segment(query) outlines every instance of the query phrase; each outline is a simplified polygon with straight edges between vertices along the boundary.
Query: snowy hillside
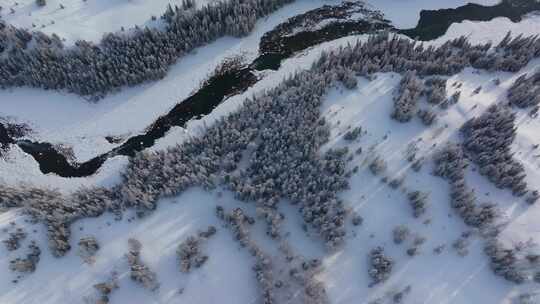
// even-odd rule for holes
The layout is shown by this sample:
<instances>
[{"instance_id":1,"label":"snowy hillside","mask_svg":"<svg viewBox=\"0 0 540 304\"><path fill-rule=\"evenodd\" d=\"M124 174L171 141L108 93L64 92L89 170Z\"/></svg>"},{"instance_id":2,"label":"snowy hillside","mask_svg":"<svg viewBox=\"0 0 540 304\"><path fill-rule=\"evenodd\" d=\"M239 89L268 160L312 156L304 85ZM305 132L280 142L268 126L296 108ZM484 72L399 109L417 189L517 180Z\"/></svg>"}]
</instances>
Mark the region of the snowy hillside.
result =
<instances>
[{"instance_id":1,"label":"snowy hillside","mask_svg":"<svg viewBox=\"0 0 540 304\"><path fill-rule=\"evenodd\" d=\"M178 0L122 0L108 1L96 0L92 1L74 0L49 0L45 6L41 7L37 5L35 0L24 0L20 1L2 0L0 4L3 8L1 12L2 19L18 27L42 31L48 34L55 33L66 40L67 44L71 45L78 40L99 41L105 33L119 31L122 27L129 28L135 25L157 25L158 21L153 22L152 16L158 17L162 15L168 5L178 5L182 2ZM206 0L197 0L197 5L201 6L211 2Z\"/></svg>"},{"instance_id":2,"label":"snowy hillside","mask_svg":"<svg viewBox=\"0 0 540 304\"><path fill-rule=\"evenodd\" d=\"M343 303L479 303L540 304L540 204L540 151L540 124L537 113L540 100L540 39L527 37L540 34L540 16L532 12L517 24L504 17L482 22L468 21L452 24L442 37L420 44L407 37L386 32L416 26L420 10L459 7L468 1L386 0L349 4L336 0L296 0L256 20L254 28L242 37L222 37L179 57L162 78L118 89L96 101L62 90L15 86L0 89L0 126L7 131L5 143L0 131L0 268L0 303ZM56 33L70 45L80 39L98 42L103 34L125 28L164 22L150 17L162 15L169 3L181 5L181 1L146 1L50 0L41 8L32 0L14 2L0 0L0 19L16 27L29 28L34 24L46 34ZM163 136L152 136L152 144L136 156L121 152L147 140L161 122L173 118L178 105L200 95L205 103L212 98L212 81L228 81L243 73L253 76L246 87L237 82L205 115L192 117L183 124L171 122ZM45 149L49 145L71 165L84 164L106 155L95 173L75 177L43 172L43 165L56 166ZM281 53L264 53L265 33L286 28ZM276 68L257 69L257 62L276 61L272 56L283 55ZM25 143L37 146L35 155L24 150ZM227 69L222 67L236 58L242 62ZM196 1L197 9L213 1ZM473 1L488 6L499 1ZM386 26L376 9L391 23ZM199 111L194 105L185 111Z\"/></svg>"}]
</instances>

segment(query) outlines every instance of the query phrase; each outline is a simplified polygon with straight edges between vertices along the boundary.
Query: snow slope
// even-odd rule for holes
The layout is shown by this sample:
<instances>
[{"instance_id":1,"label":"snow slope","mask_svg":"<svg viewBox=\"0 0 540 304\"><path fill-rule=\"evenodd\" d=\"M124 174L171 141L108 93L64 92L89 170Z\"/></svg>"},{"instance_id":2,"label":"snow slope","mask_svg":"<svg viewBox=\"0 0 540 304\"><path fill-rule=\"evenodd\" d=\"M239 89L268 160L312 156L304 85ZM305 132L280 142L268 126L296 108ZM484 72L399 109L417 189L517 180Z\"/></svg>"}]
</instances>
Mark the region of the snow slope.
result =
<instances>
[{"instance_id":1,"label":"snow slope","mask_svg":"<svg viewBox=\"0 0 540 304\"><path fill-rule=\"evenodd\" d=\"M394 73L380 73L372 81L358 77L359 87L351 91L338 87L327 94L321 110L331 126L331 139L324 149L344 146L343 134L351 127L361 126L367 133L349 146L352 151L361 146L365 152L348 162L348 170L358 166L360 170L350 178L351 189L340 194L348 207L363 216L365 222L359 227L347 226L348 237L346 246L338 252L327 254L319 240L307 236L302 230L300 217L294 206L279 204L286 215L285 230L290 233L287 239L296 251L322 258L325 270L318 278L325 283L332 304L368 303L380 297L390 304L394 293L411 284L411 292L404 298L404 303L514 303L519 293L538 291L538 285L528 284L517 286L493 275L482 249L483 242L478 235L473 235L469 255L461 258L452 247L452 242L468 229L450 206L448 182L431 175L431 162L427 161L420 173L412 171L404 156L410 142L417 142L421 155L428 155L449 140L456 140L458 126L472 117L480 114L491 104L505 100L506 91L520 74L540 68L540 60L535 60L518 73L491 73L469 69L449 78L448 83L463 82L461 102L440 113L437 125L427 128L416 119L407 124L399 124L390 119L393 92L401 77ZM109 215L77 222L73 226L73 244L82 236L96 235L101 245L94 265L84 264L75 247L62 259L53 258L47 249L45 231L42 225L29 223L14 210L0 214L0 239L5 239L13 221L31 234L17 252L9 252L0 245L0 269L8 269L9 260L24 254L29 240L37 240L43 250L42 258L35 273L22 278L14 285L15 274L6 270L0 278L0 303L82 303L83 297L93 295L92 285L105 279L112 269L120 273L120 289L111 294L111 303L259 303L258 289L251 268L254 260L233 241L231 233L222 227L214 215L215 205L222 205L227 209L242 207L253 215L253 206L238 202L228 193L208 192L196 187L177 197L160 202L158 210L143 219L134 219L128 214L118 223ZM254 56L260 35L289 16L319 5L314 1L302 1L280 11L258 24L255 33L244 39L222 39L183 59L163 81L133 89L108 98L101 104L88 104L73 96L27 89L0 92L1 108L0 113L31 124L36 131L35 138L73 144L78 158L85 159L111 147L101 139L105 136L137 133L181 98L197 87L208 71L228 55L246 51L248 56ZM315 47L284 62L280 70L272 73L243 94L229 99L206 117L191 121L186 128L175 128L152 149L162 149L196 135L207 125L241 105L244 98L273 86L294 70L308 68L322 50L335 48L362 37L348 37ZM482 200L490 200L502 208L509 225L503 232L502 238L508 245L530 239L540 245L540 204L530 207L507 191L497 189L478 173L468 170L467 180ZM126 159L118 158L108 161L95 177L68 179L42 175L33 160L14 149L9 155L11 160L0 162L0 178L11 184L20 182L57 187L69 192L82 184L110 185L117 181ZM468 22L452 25L445 36L431 43L437 44L466 33L475 42L498 41L510 30L514 33L538 33L540 17L532 16L516 25L501 17L489 22ZM526 165L528 184L534 189L540 189L540 159L530 146L540 142L540 122L520 111L518 119L518 137L513 147L516 158ZM218 234L205 246L210 258L203 267L188 275L179 273L175 252L177 244L209 225L218 226ZM405 187L410 190L428 191L430 196L427 214L419 219L414 219L405 193L390 188L369 172L367 163L378 154L388 161L388 176L406 175ZM152 293L137 286L130 280L125 255L129 237L137 237L143 243L142 258L158 275L161 286L159 292ZM369 249L382 244L396 263L390 281L368 289L367 256ZM406 253L410 241L400 245L393 245L391 231L398 224L405 224L415 233L426 238L419 255L411 258ZM256 240L268 246L273 245L259 222L254 232ZM433 248L445 244L447 248L439 255L433 254ZM484 87L479 95L471 94L479 86ZM499 86L492 84L495 78L502 80ZM448 95L455 89L448 85Z\"/></svg>"},{"instance_id":2,"label":"snow slope","mask_svg":"<svg viewBox=\"0 0 540 304\"><path fill-rule=\"evenodd\" d=\"M305 235L301 228L301 218L294 208L282 203L282 211L287 214L285 226L290 244L299 252L322 258L325 270L318 278L326 284L331 302L342 304L365 303L380 297L387 298L410 284L412 288L404 303L512 303L517 295L534 289L534 285L517 286L494 276L482 251L482 240L475 234L467 256L460 257L451 245L467 228L449 205L449 187L444 180L432 176L429 160L420 172L412 172L403 155L411 142L418 142L419 155L428 155L433 149L456 137L456 128L469 118L482 112L488 105L503 99L506 90L516 76L508 73L485 73L469 69L450 78L448 82L463 81L463 97L457 105L442 113L436 126L427 129L416 119L407 124L399 124L389 119L393 92L400 79L399 75L392 73L377 74L375 80L360 79L356 90L335 89L326 96L322 111L331 126L331 140L325 148L344 146L343 133L351 127L361 126L367 133L349 146L352 151L361 146L365 151L348 163L349 170L359 165L359 172L351 177L351 189L341 194L348 207L364 216L364 223L358 227L348 226L347 244L342 250L328 255L319 240ZM235 244L229 231L221 227L214 215L214 207L219 204L229 209L239 206L254 214L253 207L237 201L228 193L218 194L219 189L209 193L200 189L192 189L177 197L160 202L158 210L148 217L131 221L129 214L120 222L115 222L110 215L74 223L72 240L88 235L96 235L103 249L99 252L93 265L84 264L74 248L65 258L56 259L46 250L36 272L14 284L10 282L15 276L11 273L0 278L0 303L77 303L82 297L92 295L92 285L105 279L113 268L120 274L120 289L112 294L110 303L215 303L217 298L222 303L256 303L258 298L249 255ZM539 205L524 209L525 203L508 192L497 189L476 173L469 171L467 179L480 195L502 207L511 224L503 236L514 242L529 236L540 242L534 222L540 211ZM215 225L219 230L217 236L209 241L206 249L210 257L209 263L188 276L178 272L174 249L184 239L209 225ZM427 191L431 194L427 215L418 219L413 218L405 194L398 190L392 190L369 172L367 165L375 155L381 155L389 162L388 176L406 175L405 184L406 189ZM158 292L152 293L138 287L129 280L124 256L128 237L137 237L144 245L142 259L157 273L162 286ZM370 249L380 245L385 246L387 254L395 260L396 265L390 280L373 288L368 288L367 254ZM399 224L406 224L413 233L427 238L417 257L406 256L409 241L402 245L393 245L391 230ZM522 114L520 118L520 136L514 147L523 154L529 149L531 142L540 142L540 136L533 132L538 123ZM37 229L25 242L35 238L46 249L43 226L26 223L13 211L0 215L0 231L13 220L30 231ZM537 163L521 155L520 158L530 169L527 181L534 188L540 188ZM0 267L5 269L9 260L24 252L8 253L2 246ZM260 226L255 232L258 242L271 242ZM432 249L443 244L447 247L440 255L435 255ZM538 60L525 67L526 71L540 67ZM485 87L481 94L472 96L472 92L479 85ZM493 78L500 78L502 83L499 87L492 85ZM48 288L52 277L55 285L64 288Z\"/></svg>"}]
</instances>

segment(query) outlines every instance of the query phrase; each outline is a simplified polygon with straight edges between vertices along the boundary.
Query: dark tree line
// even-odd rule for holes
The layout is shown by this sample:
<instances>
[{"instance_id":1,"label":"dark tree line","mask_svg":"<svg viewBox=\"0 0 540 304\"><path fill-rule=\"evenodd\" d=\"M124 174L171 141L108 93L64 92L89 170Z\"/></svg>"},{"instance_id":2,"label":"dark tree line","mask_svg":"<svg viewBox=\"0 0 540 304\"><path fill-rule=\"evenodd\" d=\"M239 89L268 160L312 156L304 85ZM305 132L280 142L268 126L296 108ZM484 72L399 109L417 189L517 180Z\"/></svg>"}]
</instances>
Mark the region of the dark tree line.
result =
<instances>
[{"instance_id":1,"label":"dark tree line","mask_svg":"<svg viewBox=\"0 0 540 304\"><path fill-rule=\"evenodd\" d=\"M170 5L162 18L166 24L165 29L147 28L142 29L137 26L129 31L106 34L98 45L85 41L77 41L74 47L66 48L57 35L48 36L40 32L31 32L11 26L0 20L0 84L1 88L24 86L67 91L84 96L99 98L124 86L132 86L148 81L162 79L166 74L168 69L176 60L198 47L209 43L225 35L239 37L248 34L253 28L257 19L267 15L293 0L233 0L217 2L197 10L189 9L190 5L173 9Z\"/></svg>"}]
</instances>

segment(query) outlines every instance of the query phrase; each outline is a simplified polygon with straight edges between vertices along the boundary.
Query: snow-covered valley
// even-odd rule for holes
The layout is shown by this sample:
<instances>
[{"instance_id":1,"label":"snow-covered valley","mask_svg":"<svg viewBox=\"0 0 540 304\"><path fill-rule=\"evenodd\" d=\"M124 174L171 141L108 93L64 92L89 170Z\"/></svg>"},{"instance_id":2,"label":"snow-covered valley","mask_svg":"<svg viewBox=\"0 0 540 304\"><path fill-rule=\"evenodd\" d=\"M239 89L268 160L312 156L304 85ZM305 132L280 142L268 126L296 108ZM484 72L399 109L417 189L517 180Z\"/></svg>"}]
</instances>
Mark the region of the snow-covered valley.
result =
<instances>
[{"instance_id":1,"label":"snow-covered valley","mask_svg":"<svg viewBox=\"0 0 540 304\"><path fill-rule=\"evenodd\" d=\"M522 74L533 75L540 67L538 55L514 72L470 67L443 76L445 100L459 92L457 103L444 107L430 103L430 93L422 93L416 101L418 109L429 111L436 119L428 124L415 114L406 124L392 117L399 89L407 72L398 69L345 75L324 89L318 110L329 132L324 143L313 142L318 151L305 157L323 163L328 152L348 149L342 160L331 158L337 168L332 178L346 180L349 186L335 191L338 203L328 202L339 217L344 209L343 243L328 249L327 239L335 238L305 220L306 202L279 194L276 201L252 189L292 180L306 165L301 162L269 180L259 180L265 171L281 170L264 166L258 173L252 166L255 159L263 160L265 146L282 145L295 122L265 116L260 131L248 126L243 132L254 135L234 165L228 164L228 155L220 166L232 166L231 176L215 171L215 184L209 185L202 171L188 172L198 176L186 186L177 175L163 185L154 185L157 180L182 166L166 157L188 153L180 148L204 137L207 131L224 123L223 119L249 108L254 99L261 107L258 111L272 111L273 101L262 98L293 75L309 70L331 51L337 54L357 43L370 43L370 34L347 36L313 46L282 61L279 69L258 72L259 81L244 91L226 98L210 114L190 120L184 127L174 126L147 151L158 152L148 158L148 172L141 172L142 177L131 177L144 159L119 156L109 158L96 173L86 177L68 178L42 173L36 160L12 144L0 158L0 239L7 240L20 228L24 233L15 249L0 245L0 303L414 303L540 303L540 266L534 257L540 256L540 205L527 202L532 192L540 190L539 121L528 109L512 106L516 135L510 146L512 159L523 165L528 193L523 196L513 195L511 189L496 188L470 154L464 171L466 184L475 191L478 203L491 202L496 206L497 216L489 228L500 230L495 239L521 259L510 265L527 274L526 281L518 285L493 272L493 261L485 252L491 229L467 225L453 205L450 182L436 175L435 157L449 142L461 143L465 140L460 128L468 121L485 113L491 105L508 105L508 93ZM119 146L105 137L124 138L143 133L157 118L194 93L223 60L239 54L249 63L259 55L259 44L263 35L288 19L326 4L337 5L342 1L298 0L259 20L250 34L241 38L225 37L195 50L175 63L162 80L125 88L94 103L72 93L23 87L0 90L0 117L15 123L25 123L31 130L23 138L62 145L78 161L85 161ZM2 19L23 28L50 15L61 19L42 30L58 33L69 42L79 39L98 40L103 33L125 26L142 25L153 15L160 15L169 1L116 3L64 1L65 9L56 11L57 2L50 0L46 7L34 12L33 1L21 1L15 14L9 15L3 0ZM97 217L79 217L68 224L70 248L60 258L51 239L51 211L46 220L35 214L40 202L55 204L57 198L41 199L34 188L57 189L59 201L68 205L64 212L89 198L72 198L81 189L112 188L112 198L123 200L120 213L115 202L106 202L108 211ZM510 30L513 37L540 34L540 17L532 13L516 24L504 17L482 22L466 21L451 25L444 36L422 44L424 48L445 46L445 42L465 35L473 46L489 42L498 46ZM465 1L409 1L405 9L400 1L369 1L370 7L381 10L396 28L414 27L420 10L461 6ZM190 236L198 236L203 262L189 271L182 271L178 250ZM371 253L380 245L384 250L384 257L392 259L388 277L373 284ZM40 249L34 271L20 272L13 270L14 259L28 257L34 242ZM154 274L160 288L148 288L149 281L134 279L133 266L140 262ZM427 197L421 213L411 207L410 193L417 191ZM81 239L94 237L100 248L88 256ZM325 183L306 173L302 191L315 191L307 185ZM288 90L292 103L302 108L305 104ZM87 24L78 28L70 25L84 15ZM200 236L210 226L218 229L214 236ZM109 290L94 287L101 282L115 282ZM306 79L318 81L317 72L309 72ZM429 74L419 78L427 91ZM131 239L137 239L143 247L135 251ZM273 225L279 225L277 236L271 237ZM269 134L276 130L283 130L281 137ZM398 227L402 232L400 241L395 241ZM496 1L476 1L489 6ZM226 214L220 218L218 205ZM246 215L234 213L239 207ZM141 187L141 196L132 187ZM189 168L189 158L181 158ZM170 191L169 184L179 187Z\"/></svg>"}]
</instances>

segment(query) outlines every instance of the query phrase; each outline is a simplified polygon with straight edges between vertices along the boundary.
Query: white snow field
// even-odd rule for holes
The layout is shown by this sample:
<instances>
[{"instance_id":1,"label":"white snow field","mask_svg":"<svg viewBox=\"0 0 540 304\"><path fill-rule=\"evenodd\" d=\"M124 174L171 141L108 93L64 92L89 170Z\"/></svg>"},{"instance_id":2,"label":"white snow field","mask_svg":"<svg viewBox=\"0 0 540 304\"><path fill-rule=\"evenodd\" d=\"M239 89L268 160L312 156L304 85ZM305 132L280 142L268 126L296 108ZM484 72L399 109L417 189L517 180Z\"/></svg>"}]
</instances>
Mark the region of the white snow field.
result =
<instances>
[{"instance_id":1,"label":"white snow field","mask_svg":"<svg viewBox=\"0 0 540 304\"><path fill-rule=\"evenodd\" d=\"M362 226L347 225L347 240L344 248L331 254L325 251L320 240L309 236L301 229L302 220L297 208L286 203L278 205L286 215L284 229L288 234L287 239L296 252L323 259L324 271L316 278L325 283L331 304L357 304L383 298L382 303L393 303L392 295L410 285L411 290L402 303L490 303L513 304L525 292L538 294L532 303L540 303L539 286L531 283L516 285L494 275L483 251L483 239L473 234L468 256L461 257L451 244L469 229L450 206L449 185L445 180L432 175L431 152L458 137L457 130L467 120L482 113L488 106L506 100L506 91L517 77L540 67L538 58L516 74L468 69L448 79L448 84L458 81L463 83L460 102L441 112L435 125L427 128L416 117L410 123L400 124L390 119L393 93L402 76L394 73L379 73L371 80L359 77L357 89L334 88L325 97L321 110L331 127L331 139L322 150L345 146L343 135L350 128L360 126L367 133L349 146L352 151L361 146L365 151L347 163L349 169L359 166L359 171L350 178L351 189L340 194L348 207L364 218ZM109 213L96 219L85 219L72 225L72 250L63 258L54 258L48 249L45 226L31 223L14 209L0 214L0 239L6 239L13 226L23 227L29 234L18 251L10 252L0 243L0 303L17 304L86 303L96 297L93 285L107 279L112 270L119 272L119 289L110 294L110 303L246 304L260 303L259 287L252 272L253 258L233 240L233 236L215 216L215 205L222 205L228 210L240 206L254 216L254 207L238 201L228 191L193 188L176 197L160 201L158 209L145 218L133 220L130 212L119 222ZM0 91L0 115L29 124L35 132L29 135L33 139L72 146L77 160L84 161L115 146L104 139L108 135L125 136L139 133L154 120L192 92L212 69L227 56L244 52L249 60L255 57L261 35L289 17L331 1L304 0L287 6L258 23L254 33L242 39L223 38L180 60L163 80L124 90L95 104L89 103L74 95L26 88ZM190 121L185 128L175 127L151 149L163 149L200 134L204 128L240 106L245 98L276 85L295 70L308 68L323 50L330 50L367 37L352 36L321 44L285 61L277 72L265 72L266 77L242 94L230 98L205 117ZM70 192L84 185L115 185L127 161L125 157L111 158L94 176L82 178L65 178L41 173L36 162L17 148L11 148L5 160L0 160L0 182L12 185L20 183L57 188L63 192ZM529 241L540 245L540 204L530 206L506 190L498 189L477 173L468 168L466 181L474 187L480 201L490 201L502 208L508 224L500 239L509 245ZM102 10L82 19L90 24L123 15L97 29L71 28L65 32L66 36L87 37L125 25L141 23L162 10L168 1L155 1L156 11L145 10L142 5L148 1L91 1L73 0L72 5L79 5L80 14L88 13L84 6L101 6ZM464 34L473 42L500 41L509 30L516 34L540 34L540 16L529 16L518 24L501 17L488 22L466 22L452 25L446 35L430 43L438 44ZM518 113L518 136L512 147L516 158L525 165L530 189L540 189L540 152L530 149L535 144L540 144L540 121L529 117L524 110ZM392 189L369 172L368 163L378 155L387 160L389 176L406 175L405 188L430 192L428 212L419 219L414 218L405 193ZM371 0L372 5L380 9L399 27L415 26L419 8L456 7L467 1L389 0ZM189 274L180 273L175 251L178 243L210 225L216 226L219 232L204 245L209 261ZM142 258L157 274L161 286L157 292L149 292L131 281L126 257L127 239L135 237L143 243ZM369 250L380 244L396 263L389 280L370 289L367 258ZM16 273L9 271L9 261L22 255L31 240L36 240L42 250L41 259L34 273L18 278ZM407 225L413 234L427 238L416 257L409 257L406 252L411 240L396 246L392 240L392 228L402 224ZM77 251L76 240L89 235L96 236L101 247L93 264L84 263ZM421 154L428 160L418 173L410 169L404 155L411 142L416 142ZM270 252L275 244L266 236L262 221L258 221L252 232L255 239ZM36 16L44 16L28 1L18 1ZM11 21L3 12L3 18L11 22L30 22L17 12ZM73 21L78 11L74 10L71 17L54 11L55 16L65 16L65 26ZM139 7L135 17L126 16L131 6ZM440 255L434 254L433 248L447 245ZM536 245L529 250L540 255L540 247ZM483 88L479 94L471 94L479 86ZM71 1L63 0L68 11ZM456 89L448 85L448 95ZM497 77L501 85L492 84ZM491 0L478 3L492 4Z\"/></svg>"}]
</instances>

